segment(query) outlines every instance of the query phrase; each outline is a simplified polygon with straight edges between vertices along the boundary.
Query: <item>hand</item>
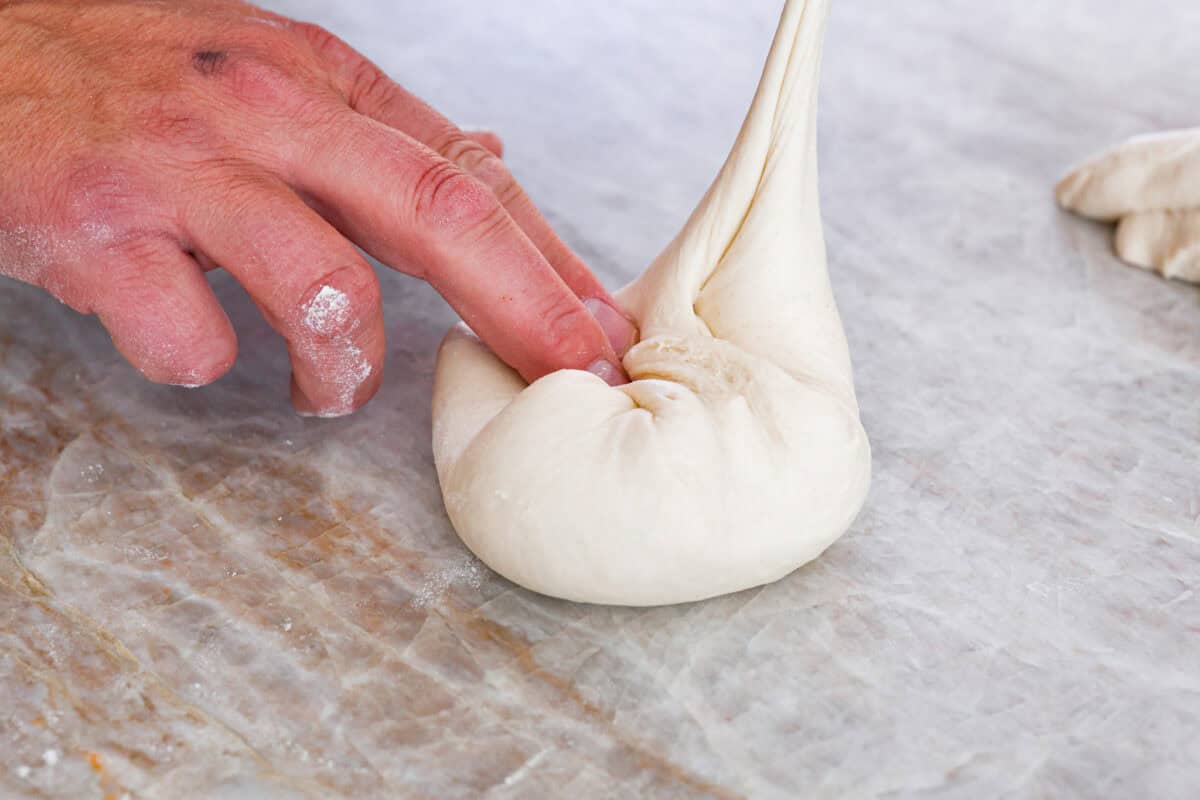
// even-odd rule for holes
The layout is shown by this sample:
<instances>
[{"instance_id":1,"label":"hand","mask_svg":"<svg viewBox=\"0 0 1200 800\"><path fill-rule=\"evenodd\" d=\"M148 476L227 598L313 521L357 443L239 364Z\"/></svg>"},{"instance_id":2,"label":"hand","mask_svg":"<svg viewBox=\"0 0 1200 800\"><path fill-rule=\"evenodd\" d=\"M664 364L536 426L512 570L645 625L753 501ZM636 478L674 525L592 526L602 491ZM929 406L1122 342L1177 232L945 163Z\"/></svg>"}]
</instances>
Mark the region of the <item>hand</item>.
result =
<instances>
[{"instance_id":1,"label":"hand","mask_svg":"<svg viewBox=\"0 0 1200 800\"><path fill-rule=\"evenodd\" d=\"M1063 179L1056 188L1057 199L1064 208L1094 219L1118 222L1115 240L1117 255L1128 263L1157 271L1166 277L1200 283L1200 128L1134 138L1086 162Z\"/></svg>"},{"instance_id":2,"label":"hand","mask_svg":"<svg viewBox=\"0 0 1200 800\"><path fill-rule=\"evenodd\" d=\"M464 133L337 38L313 25L298 23L234 0L185 0L168 4L112 0L0 0L0 273L36 284L81 312L97 314L122 354L152 381L201 386L225 374L236 358L236 336L202 273L219 265L234 275L289 346L293 402L302 413L345 414L369 400L380 384L385 346L378 281L355 243L387 265L430 282L493 349L529 381L560 368L588 369L615 383L624 379L619 360L637 333L593 275L553 232L501 162L496 137Z\"/></svg>"}]
</instances>

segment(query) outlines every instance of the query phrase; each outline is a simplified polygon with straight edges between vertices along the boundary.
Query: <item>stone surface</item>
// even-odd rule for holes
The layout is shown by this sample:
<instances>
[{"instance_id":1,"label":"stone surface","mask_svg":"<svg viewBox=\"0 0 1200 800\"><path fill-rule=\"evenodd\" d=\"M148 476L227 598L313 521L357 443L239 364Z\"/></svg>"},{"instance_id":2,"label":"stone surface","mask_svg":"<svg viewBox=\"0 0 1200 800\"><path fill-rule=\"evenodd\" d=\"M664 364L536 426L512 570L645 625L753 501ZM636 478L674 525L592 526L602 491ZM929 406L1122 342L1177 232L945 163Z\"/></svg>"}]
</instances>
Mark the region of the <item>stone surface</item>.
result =
<instances>
[{"instance_id":1,"label":"stone surface","mask_svg":"<svg viewBox=\"0 0 1200 800\"><path fill-rule=\"evenodd\" d=\"M434 349L453 316L425 286L384 274L390 345L385 386L365 412L339 421L298 420L287 408L284 349L232 283L215 278L240 334L242 357L230 377L198 392L150 385L119 361L98 324L9 281L0 292L0 796L97 798L490 797L1192 797L1200 779L1200 499L1196 459L1200 437L1200 304L1196 290L1122 266L1110 255L1109 230L1058 213L1050 187L1071 162L1132 133L1194 125L1196 3L907 3L864 0L834 4L822 93L822 190L833 279L852 346L864 419L875 448L875 486L851 533L814 564L770 587L691 606L638 610L578 606L534 596L494 576L467 554L444 519L429 450L428 404ZM614 286L639 271L679 226L724 157L752 93L778 10L776 2L531 2L349 3L277 0L273 8L327 24L463 123L491 124L507 138L509 163L566 237Z\"/></svg>"}]
</instances>

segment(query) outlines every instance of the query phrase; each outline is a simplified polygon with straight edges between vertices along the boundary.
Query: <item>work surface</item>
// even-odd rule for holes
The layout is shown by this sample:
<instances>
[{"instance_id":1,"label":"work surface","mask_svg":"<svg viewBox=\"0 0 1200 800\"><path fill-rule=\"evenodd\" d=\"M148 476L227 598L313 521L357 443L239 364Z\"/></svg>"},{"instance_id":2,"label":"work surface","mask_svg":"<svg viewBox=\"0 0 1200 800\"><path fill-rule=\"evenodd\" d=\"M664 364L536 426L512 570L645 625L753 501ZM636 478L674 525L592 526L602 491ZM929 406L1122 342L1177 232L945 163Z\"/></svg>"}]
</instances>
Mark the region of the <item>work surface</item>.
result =
<instances>
[{"instance_id":1,"label":"work surface","mask_svg":"<svg viewBox=\"0 0 1200 800\"><path fill-rule=\"evenodd\" d=\"M695 605L641 610L580 606L532 595L489 572L460 545L442 511L429 444L429 395L435 347L454 316L427 287L383 274L389 341L386 383L366 410L342 421L299 420L287 407L284 348L229 279L215 278L240 335L241 358L231 375L203 391L151 386L117 358L99 324L10 281L0 291L0 795L79 798L486 797L1192 797L1200 778L1200 489L1200 294L1119 264L1110 254L1109 230L1058 213L1050 188L1070 163L1128 134L1195 124L1195 37L1200 15L1195 3L896 3L866 0L834 4L822 91L822 193L832 276L850 340L863 414L875 451L874 487L859 521L824 557L775 585ZM491 124L507 139L509 163L569 242L614 286L639 272L680 225L721 162L748 104L775 24L778 3L685 2L357 3L276 1L275 9L324 23L464 124Z\"/></svg>"}]
</instances>

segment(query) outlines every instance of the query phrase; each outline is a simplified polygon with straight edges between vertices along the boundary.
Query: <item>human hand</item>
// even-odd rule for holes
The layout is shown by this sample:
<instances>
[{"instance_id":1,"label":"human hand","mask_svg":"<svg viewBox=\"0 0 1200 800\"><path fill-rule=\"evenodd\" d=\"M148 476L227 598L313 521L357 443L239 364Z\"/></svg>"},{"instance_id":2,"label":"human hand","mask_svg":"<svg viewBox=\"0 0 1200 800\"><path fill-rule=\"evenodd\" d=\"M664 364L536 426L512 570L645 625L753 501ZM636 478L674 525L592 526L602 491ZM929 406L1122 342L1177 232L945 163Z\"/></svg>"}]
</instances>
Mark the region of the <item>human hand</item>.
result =
<instances>
[{"instance_id":1,"label":"human hand","mask_svg":"<svg viewBox=\"0 0 1200 800\"><path fill-rule=\"evenodd\" d=\"M1157 271L1166 277L1200 283L1200 132L1199 128L1137 137L1091 159L1067 175L1056 187L1058 202L1065 208L1090 218L1117 222L1114 245L1119 257L1130 264Z\"/></svg>"},{"instance_id":2,"label":"human hand","mask_svg":"<svg viewBox=\"0 0 1200 800\"><path fill-rule=\"evenodd\" d=\"M105 0L0 0L0 273L41 286L78 311L97 314L120 352L152 381L204 385L226 373L236 357L236 335L202 274L220 265L232 273L286 342L292 364L292 399L300 412L332 416L347 413L369 400L380 384L385 347L379 285L355 244L391 267L430 282L496 353L530 381L559 368L589 369L613 383L624 380L619 359L637 332L582 261L557 237L502 163L494 134L466 134L329 32L231 0L185 0L168 4Z\"/></svg>"}]
</instances>

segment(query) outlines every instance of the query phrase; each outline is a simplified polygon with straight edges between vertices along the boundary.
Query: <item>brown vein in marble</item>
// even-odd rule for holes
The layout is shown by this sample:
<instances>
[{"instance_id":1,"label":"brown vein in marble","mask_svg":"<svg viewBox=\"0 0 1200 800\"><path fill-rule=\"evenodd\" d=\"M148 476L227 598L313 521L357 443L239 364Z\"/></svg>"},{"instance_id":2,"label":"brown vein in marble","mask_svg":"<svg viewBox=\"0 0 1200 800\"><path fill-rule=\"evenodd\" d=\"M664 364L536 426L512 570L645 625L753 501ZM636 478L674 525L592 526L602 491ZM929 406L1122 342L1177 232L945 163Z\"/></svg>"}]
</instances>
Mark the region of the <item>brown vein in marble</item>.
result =
<instances>
[{"instance_id":1,"label":"brown vein in marble","mask_svg":"<svg viewBox=\"0 0 1200 800\"><path fill-rule=\"evenodd\" d=\"M59 412L64 408L50 387L57 366L46 362L34 384L47 403L39 409L28 403L23 410L44 424L56 425L51 459L43 442L36 449L43 458L13 458L0 450L9 475L33 468L48 475L83 426L96 442L157 477L163 487L150 490L182 500L210 534L220 538L246 572L262 569L271 573L274 585L301 598L311 612L320 612L362 633L369 647L391 654L407 667L440 684L444 681L406 658L402 652L310 590L313 584L298 583L279 566L310 575L313 565L338 552L339 530L368 543L367 552L352 561L363 564L386 552L411 569L419 563L419 554L397 551L394 537L374 521L372 505L364 509L351 499L328 491L317 472L273 457L257 458L252 455L195 495L177 481L176 468L159 445L123 419L91 405L84 397L84 410L68 423ZM483 617L479 611L454 608L444 601L441 607L454 635L464 635L477 643L499 646L526 676L546 688L575 711L576 720L597 728L643 772L693 793L727 800L736 794L689 771L618 729L613 723L612 714L586 699L571 682L544 669L531 654L530 645L514 632ZM316 530L302 542L275 549L236 547L225 532L242 526L225 518L214 502L237 503L236 472L250 468L263 485L291 486L314 500L312 504L287 509L292 518L314 524ZM157 672L147 669L121 641L98 622L68 606L65 612L107 651L131 663L154 688L204 723L215 725L233 736L267 771L283 779L286 774L241 731L214 710L184 700L169 687ZM372 772L377 783L395 793L411 794L388 782L377 764L350 741L342 741ZM36 576L21 566L22 578L49 601L61 604ZM294 557L298 550L316 545L322 557L308 564ZM198 595L219 603L221 581L186 596ZM324 782L316 775L299 787L294 780L284 781L298 788L312 788ZM15 560L11 532L5 531L4 542ZM255 452L223 442L219 450ZM516 769L527 768L536 756L525 757ZM39 531L45 524L44 512L36 520ZM326 659L340 676L336 658ZM328 582L334 575L317 577L317 583ZM168 606L187 598L172 597ZM142 761L130 753L130 762ZM329 504L326 512L316 503Z\"/></svg>"},{"instance_id":2,"label":"brown vein in marble","mask_svg":"<svg viewBox=\"0 0 1200 800\"><path fill-rule=\"evenodd\" d=\"M525 674L543 682L584 715L587 720L601 727L610 734L611 738L628 752L640 767L690 789L721 800L736 800L742 796L710 782L639 743L615 727L611 715L585 698L571 683L544 669L533 656L528 642L513 631L479 614L474 609L454 608L447 604L441 609L478 639L498 645L510 654Z\"/></svg>"},{"instance_id":3,"label":"brown vein in marble","mask_svg":"<svg viewBox=\"0 0 1200 800\"><path fill-rule=\"evenodd\" d=\"M552 689L582 713L584 719L603 728L613 742L629 753L640 767L687 788L721 800L732 800L740 796L723 787L708 782L625 735L612 724L611 715L589 701L569 682L543 669L533 657L528 644L512 631L482 616L477 610L455 609L444 603L441 608L461 629L474 635L476 639L501 645L519 664L524 674L541 682ZM315 541L354 519L366 522L367 531L361 532L381 544L388 545L384 530L366 515L353 512L345 499L323 490L320 497L338 511L336 521L307 542ZM318 597L303 593L307 600L329 615L366 634L370 644L397 657L408 666L437 682L439 677L423 670L390 645ZM296 478L297 469L276 461L272 466L277 478ZM300 590L287 575L268 565L283 583L295 591ZM295 549L290 547L268 554L277 557ZM223 531L223 527L208 521L214 531ZM364 761L371 762L364 754Z\"/></svg>"},{"instance_id":4,"label":"brown vein in marble","mask_svg":"<svg viewBox=\"0 0 1200 800\"><path fill-rule=\"evenodd\" d=\"M285 784L295 784L237 730L225 724L204 709L184 700L155 672L146 668L120 639L95 620L57 597L50 586L24 565L14 546L14 532L7 521L0 516L0 541L19 576L19 583L29 594L22 593L17 585L0 575L0 586L26 602L36 604L49 614L62 616L71 623L70 629L80 631L101 652L126 666L144 681L201 726L212 724L232 736L261 764ZM46 401L43 410L11 396L5 399L5 408L25 411L44 423L54 436L49 458L36 459L31 456L45 454L45 448L13 447L5 437L0 437L0 465L4 470L0 484L0 497L8 497L7 484L28 469L37 469L48 476L69 445L79 434L52 409L58 404L49 383L59 366L55 360L43 359L42 365L30 383L30 388L40 393ZM70 700L71 707L85 719L92 721L86 705L53 671L36 668L12 652L13 661ZM114 416L97 414L94 419L115 424L132 437L133 428ZM134 763L155 760L143 753L125 747L127 758ZM38 530L45 524L45 510L26 509L32 512ZM82 400L91 412L96 410L83 396ZM125 456L135 455L123 450ZM108 444L115 447L110 437Z\"/></svg>"}]
</instances>

